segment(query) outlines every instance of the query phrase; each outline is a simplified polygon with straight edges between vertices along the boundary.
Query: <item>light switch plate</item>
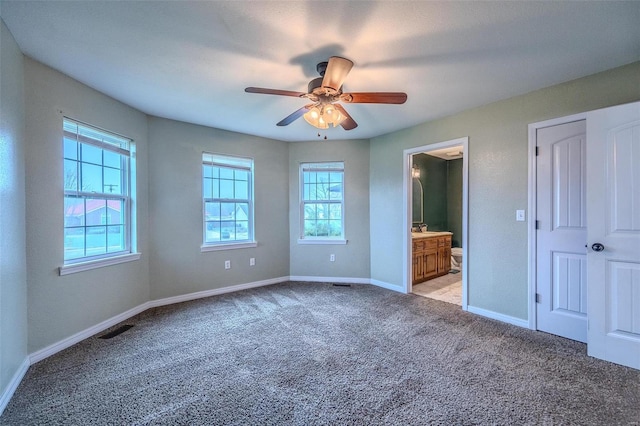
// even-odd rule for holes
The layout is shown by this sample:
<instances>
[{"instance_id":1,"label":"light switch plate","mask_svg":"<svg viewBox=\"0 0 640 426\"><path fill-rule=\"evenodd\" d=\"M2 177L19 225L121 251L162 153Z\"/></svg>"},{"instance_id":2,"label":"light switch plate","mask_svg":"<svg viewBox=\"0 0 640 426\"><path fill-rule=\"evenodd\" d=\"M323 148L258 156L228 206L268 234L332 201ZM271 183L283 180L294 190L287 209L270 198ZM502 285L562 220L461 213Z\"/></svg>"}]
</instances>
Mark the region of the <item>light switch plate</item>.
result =
<instances>
[{"instance_id":1,"label":"light switch plate","mask_svg":"<svg viewBox=\"0 0 640 426\"><path fill-rule=\"evenodd\" d=\"M525 210L516 210L516 221L525 221Z\"/></svg>"}]
</instances>

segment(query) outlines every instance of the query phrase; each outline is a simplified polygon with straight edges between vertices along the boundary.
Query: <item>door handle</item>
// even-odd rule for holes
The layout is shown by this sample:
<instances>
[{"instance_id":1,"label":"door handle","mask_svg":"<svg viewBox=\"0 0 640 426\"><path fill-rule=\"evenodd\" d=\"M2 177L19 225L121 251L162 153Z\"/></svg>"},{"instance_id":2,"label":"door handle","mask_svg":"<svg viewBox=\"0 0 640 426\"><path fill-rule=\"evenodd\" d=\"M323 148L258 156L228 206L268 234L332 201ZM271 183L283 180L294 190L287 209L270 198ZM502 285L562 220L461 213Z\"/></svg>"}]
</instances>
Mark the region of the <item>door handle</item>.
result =
<instances>
[{"instance_id":1,"label":"door handle","mask_svg":"<svg viewBox=\"0 0 640 426\"><path fill-rule=\"evenodd\" d=\"M594 243L591 247L593 251L598 252L600 252L604 250L604 245L600 243Z\"/></svg>"}]
</instances>

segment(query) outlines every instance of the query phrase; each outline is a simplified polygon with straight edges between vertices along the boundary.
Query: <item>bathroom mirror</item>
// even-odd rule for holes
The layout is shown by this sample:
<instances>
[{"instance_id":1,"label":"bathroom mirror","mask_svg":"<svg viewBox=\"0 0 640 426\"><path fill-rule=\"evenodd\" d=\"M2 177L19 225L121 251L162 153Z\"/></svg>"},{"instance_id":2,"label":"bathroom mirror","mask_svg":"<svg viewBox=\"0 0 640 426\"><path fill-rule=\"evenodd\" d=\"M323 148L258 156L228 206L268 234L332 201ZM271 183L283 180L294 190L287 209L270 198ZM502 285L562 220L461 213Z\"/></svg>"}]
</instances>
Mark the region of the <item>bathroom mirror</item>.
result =
<instances>
[{"instance_id":1,"label":"bathroom mirror","mask_svg":"<svg viewBox=\"0 0 640 426\"><path fill-rule=\"evenodd\" d=\"M423 223L423 189L421 181L417 178L412 178L413 184L412 207L412 223L417 224Z\"/></svg>"}]
</instances>

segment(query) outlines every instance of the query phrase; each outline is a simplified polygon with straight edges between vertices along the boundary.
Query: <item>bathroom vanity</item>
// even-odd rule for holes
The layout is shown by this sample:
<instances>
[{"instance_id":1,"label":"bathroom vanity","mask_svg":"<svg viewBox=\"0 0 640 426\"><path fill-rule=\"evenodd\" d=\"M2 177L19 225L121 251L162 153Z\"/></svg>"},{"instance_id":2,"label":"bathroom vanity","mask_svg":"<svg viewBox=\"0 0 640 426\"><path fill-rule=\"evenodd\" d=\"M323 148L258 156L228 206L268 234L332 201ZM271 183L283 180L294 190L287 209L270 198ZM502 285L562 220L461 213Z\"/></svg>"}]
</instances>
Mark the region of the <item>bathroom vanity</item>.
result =
<instances>
[{"instance_id":1,"label":"bathroom vanity","mask_svg":"<svg viewBox=\"0 0 640 426\"><path fill-rule=\"evenodd\" d=\"M451 248L452 232L412 232L412 283L417 284L448 273L451 267Z\"/></svg>"}]
</instances>

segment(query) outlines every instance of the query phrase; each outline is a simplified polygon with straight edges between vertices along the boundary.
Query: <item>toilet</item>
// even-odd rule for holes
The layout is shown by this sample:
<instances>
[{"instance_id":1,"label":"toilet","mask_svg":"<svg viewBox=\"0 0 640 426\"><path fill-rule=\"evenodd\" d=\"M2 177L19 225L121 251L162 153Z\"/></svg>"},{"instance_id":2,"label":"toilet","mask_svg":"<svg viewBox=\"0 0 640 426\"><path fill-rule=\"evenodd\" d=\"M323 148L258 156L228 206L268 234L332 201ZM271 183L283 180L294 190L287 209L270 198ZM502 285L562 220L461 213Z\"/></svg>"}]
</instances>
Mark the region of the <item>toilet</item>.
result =
<instances>
[{"instance_id":1,"label":"toilet","mask_svg":"<svg viewBox=\"0 0 640 426\"><path fill-rule=\"evenodd\" d=\"M462 248L458 247L453 247L451 250L451 263L452 269L456 269L461 270L462 266L463 256L463 252Z\"/></svg>"}]
</instances>

